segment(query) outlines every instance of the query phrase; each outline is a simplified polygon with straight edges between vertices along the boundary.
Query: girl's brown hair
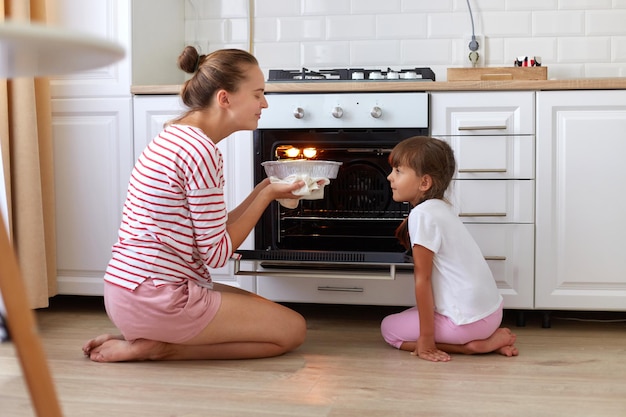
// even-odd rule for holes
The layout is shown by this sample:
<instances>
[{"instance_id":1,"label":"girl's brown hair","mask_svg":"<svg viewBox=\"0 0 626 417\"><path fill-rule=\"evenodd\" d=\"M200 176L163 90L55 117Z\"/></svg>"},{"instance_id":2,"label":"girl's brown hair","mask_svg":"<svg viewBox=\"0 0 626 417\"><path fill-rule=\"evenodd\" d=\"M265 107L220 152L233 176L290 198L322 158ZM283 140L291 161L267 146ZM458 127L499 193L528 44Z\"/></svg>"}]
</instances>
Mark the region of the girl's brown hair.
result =
<instances>
[{"instance_id":1,"label":"girl's brown hair","mask_svg":"<svg viewBox=\"0 0 626 417\"><path fill-rule=\"evenodd\" d=\"M411 168L419 175L429 175L432 180L432 185L417 204L429 199L445 199L444 195L451 182L456 169L456 164L452 148L445 142L435 138L423 136L416 136L404 140L396 145L389 156L389 163L392 168L403 166ZM408 230L408 218L406 218L396 230L395 235L403 246L409 251L411 245Z\"/></svg>"},{"instance_id":2,"label":"girl's brown hair","mask_svg":"<svg viewBox=\"0 0 626 417\"><path fill-rule=\"evenodd\" d=\"M180 93L181 99L188 109L188 113L206 108L210 105L215 93L221 89L231 92L236 92L240 84L246 77L246 70L253 65L258 66L258 60L251 54L241 49L221 49L205 55L200 55L194 46L186 46L178 58L178 65L180 69L194 75L185 82Z\"/></svg>"}]
</instances>

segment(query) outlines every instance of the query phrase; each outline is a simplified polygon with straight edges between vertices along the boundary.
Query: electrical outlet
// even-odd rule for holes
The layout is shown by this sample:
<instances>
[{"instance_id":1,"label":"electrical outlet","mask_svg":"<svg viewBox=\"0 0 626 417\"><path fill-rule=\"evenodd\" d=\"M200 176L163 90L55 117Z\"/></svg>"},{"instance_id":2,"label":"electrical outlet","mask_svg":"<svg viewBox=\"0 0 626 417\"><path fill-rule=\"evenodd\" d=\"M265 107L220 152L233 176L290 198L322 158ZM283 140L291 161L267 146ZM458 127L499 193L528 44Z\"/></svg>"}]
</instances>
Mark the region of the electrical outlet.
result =
<instances>
[{"instance_id":1,"label":"electrical outlet","mask_svg":"<svg viewBox=\"0 0 626 417\"><path fill-rule=\"evenodd\" d=\"M473 39L471 35L465 36L462 50L464 55L463 57L463 61L467 67L483 67L485 62L486 50L486 46L484 40L484 36L476 34Z\"/></svg>"}]
</instances>

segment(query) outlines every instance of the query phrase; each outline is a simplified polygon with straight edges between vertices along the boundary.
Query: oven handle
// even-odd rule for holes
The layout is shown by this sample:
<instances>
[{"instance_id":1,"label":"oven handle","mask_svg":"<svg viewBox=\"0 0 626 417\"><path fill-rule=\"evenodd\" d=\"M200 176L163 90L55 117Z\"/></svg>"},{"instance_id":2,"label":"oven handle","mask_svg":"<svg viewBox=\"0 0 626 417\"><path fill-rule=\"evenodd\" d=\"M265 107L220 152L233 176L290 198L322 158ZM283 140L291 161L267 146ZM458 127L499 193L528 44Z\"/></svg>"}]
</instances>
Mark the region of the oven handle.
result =
<instances>
[{"instance_id":1,"label":"oven handle","mask_svg":"<svg viewBox=\"0 0 626 417\"><path fill-rule=\"evenodd\" d=\"M354 279L367 279L390 280L396 280L396 265L392 264L389 264L389 274L375 273L365 273L350 271L340 272L330 272L326 270L318 272L312 271L304 273L293 270L288 271L278 270L273 270L261 271L256 268L256 261L249 261L255 263L255 270L241 270L241 259L233 259L234 265L234 275L245 276L267 276L282 277L305 278L317 278Z\"/></svg>"}]
</instances>

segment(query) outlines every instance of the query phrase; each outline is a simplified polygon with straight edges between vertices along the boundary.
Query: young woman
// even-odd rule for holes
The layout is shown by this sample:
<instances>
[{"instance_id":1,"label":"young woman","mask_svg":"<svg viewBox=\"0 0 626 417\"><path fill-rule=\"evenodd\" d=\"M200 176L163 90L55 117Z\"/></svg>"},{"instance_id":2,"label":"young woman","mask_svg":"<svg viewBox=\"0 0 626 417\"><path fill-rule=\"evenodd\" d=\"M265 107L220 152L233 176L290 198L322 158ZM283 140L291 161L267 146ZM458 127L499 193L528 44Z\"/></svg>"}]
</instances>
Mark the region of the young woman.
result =
<instances>
[{"instance_id":1,"label":"young woman","mask_svg":"<svg viewBox=\"0 0 626 417\"><path fill-rule=\"evenodd\" d=\"M283 198L298 199L292 192L304 186L302 182L291 184L271 184L267 179L256 186L252 193L235 209L227 213L224 198L223 160L216 144L236 131L256 129L262 110L268 106L264 94L264 77L256 59L244 50L227 49L200 56L195 48L188 45L178 59L179 68L194 75L182 87L181 98L189 110L170 123L147 147L138 159L131 176L118 239L112 250L112 257L105 274L105 307L110 318L122 335L102 335L88 341L82 350L93 361L104 362L146 360L232 359L271 357L293 350L303 343L306 331L305 321L301 315L285 307L245 291L212 282L209 269L223 266L251 231L271 201Z\"/></svg>"},{"instance_id":2,"label":"young woman","mask_svg":"<svg viewBox=\"0 0 626 417\"><path fill-rule=\"evenodd\" d=\"M478 353L497 352L506 356L516 356L519 352L514 345L516 337L508 328L499 328L502 318L503 308L502 299L489 268L478 246L444 197L455 171L455 161L453 151L447 143L437 139L426 137L412 137L401 142L392 151L389 158L392 171L388 177L395 201L409 202L413 207L408 217L399 227L396 234L401 243L413 253L416 307L385 317L381 325L382 336L390 345L431 361L449 361L451 353L473 354Z\"/></svg>"}]
</instances>

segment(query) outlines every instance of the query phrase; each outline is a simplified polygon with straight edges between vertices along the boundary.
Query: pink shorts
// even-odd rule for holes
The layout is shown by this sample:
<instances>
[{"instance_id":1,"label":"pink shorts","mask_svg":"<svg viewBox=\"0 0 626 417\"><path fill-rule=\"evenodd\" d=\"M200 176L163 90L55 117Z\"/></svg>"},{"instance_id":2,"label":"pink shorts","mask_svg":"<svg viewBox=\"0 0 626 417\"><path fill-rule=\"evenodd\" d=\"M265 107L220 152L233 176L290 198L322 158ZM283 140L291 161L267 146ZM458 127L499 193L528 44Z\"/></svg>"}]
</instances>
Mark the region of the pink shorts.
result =
<instances>
[{"instance_id":1,"label":"pink shorts","mask_svg":"<svg viewBox=\"0 0 626 417\"><path fill-rule=\"evenodd\" d=\"M503 302L500 307L493 313L486 317L473 323L462 325L458 325L453 322L447 317L437 313L434 314L435 342L447 344L462 345L474 340L481 340L486 339L494 333L500 325L503 317ZM403 342L414 342L419 339L420 331L419 315L417 307L413 307L399 313L390 315L384 318L381 324L381 333L386 342L399 349Z\"/></svg>"},{"instance_id":2,"label":"pink shorts","mask_svg":"<svg viewBox=\"0 0 626 417\"><path fill-rule=\"evenodd\" d=\"M151 279L147 279L133 291L105 282L104 297L106 311L110 319L121 332L125 339L131 341L139 338L174 343L184 343L199 334L211 321L216 315L221 303L221 292L201 287L191 281L184 284L167 284L156 287Z\"/></svg>"}]
</instances>

